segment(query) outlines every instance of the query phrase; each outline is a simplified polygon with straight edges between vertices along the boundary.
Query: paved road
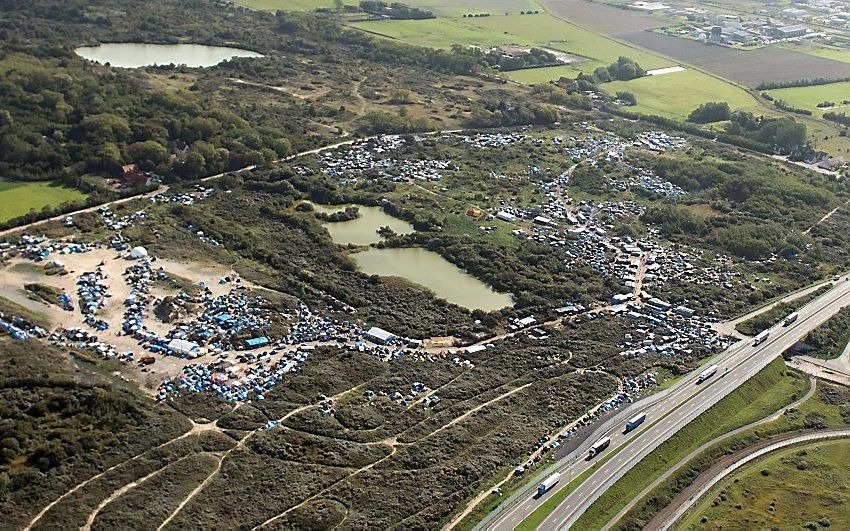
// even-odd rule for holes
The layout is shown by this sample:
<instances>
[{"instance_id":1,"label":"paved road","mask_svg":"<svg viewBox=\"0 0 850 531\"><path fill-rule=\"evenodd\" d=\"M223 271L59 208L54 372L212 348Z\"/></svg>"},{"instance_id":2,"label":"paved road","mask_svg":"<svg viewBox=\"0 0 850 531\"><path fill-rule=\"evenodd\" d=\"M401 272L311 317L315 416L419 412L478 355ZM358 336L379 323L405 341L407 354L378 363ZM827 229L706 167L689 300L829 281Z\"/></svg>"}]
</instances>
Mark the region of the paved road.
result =
<instances>
[{"instance_id":1,"label":"paved road","mask_svg":"<svg viewBox=\"0 0 850 531\"><path fill-rule=\"evenodd\" d=\"M697 384L697 370L666 391L633 404L617 415L613 421L604 424L573 452L502 504L477 527L481 529L507 530L515 527L574 478L590 468L596 460L586 461L587 448L603 436L611 437L611 445L597 460L616 452L610 459L602 464L562 501L538 528L548 530L571 526L586 509L613 484L644 457L677 431L750 378L795 343L850 302L850 284L844 276L834 287L801 309L799 320L787 327L777 326L772 329L769 339L755 348L750 340L742 341L729 348L712 362L719 366L718 374L702 384ZM536 484L555 469L565 477L541 498L536 497ZM624 420L644 410L647 414L647 421L629 434L622 433Z\"/></svg>"},{"instance_id":2,"label":"paved road","mask_svg":"<svg viewBox=\"0 0 850 531\"><path fill-rule=\"evenodd\" d=\"M783 407L766 417L728 432L705 443L693 451L670 468L646 487L624 507L603 527L601 531L607 531L613 528L624 516L647 496L657 487L671 476L689 463L700 454L718 443L732 438L739 434L764 424L774 422L782 416L789 410L797 408L811 397L817 389L817 381L813 376L810 380L810 389L804 396L793 403Z\"/></svg>"},{"instance_id":3,"label":"paved road","mask_svg":"<svg viewBox=\"0 0 850 531\"><path fill-rule=\"evenodd\" d=\"M850 429L827 429L796 435L786 435L762 442L738 452L717 464L699 476L693 484L679 494L664 511L646 525L646 529L667 531L694 505L719 482L735 470L767 454L786 447L803 443L833 439L850 437Z\"/></svg>"}]
</instances>

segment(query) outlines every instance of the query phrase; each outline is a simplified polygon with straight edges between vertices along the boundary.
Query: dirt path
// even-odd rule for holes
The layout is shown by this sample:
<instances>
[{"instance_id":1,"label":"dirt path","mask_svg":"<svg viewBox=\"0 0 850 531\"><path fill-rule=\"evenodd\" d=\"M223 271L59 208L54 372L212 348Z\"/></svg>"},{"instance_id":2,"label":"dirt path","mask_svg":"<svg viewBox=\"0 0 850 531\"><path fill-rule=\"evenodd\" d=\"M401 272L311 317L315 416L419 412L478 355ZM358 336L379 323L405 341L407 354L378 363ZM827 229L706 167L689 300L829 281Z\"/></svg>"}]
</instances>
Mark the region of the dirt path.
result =
<instances>
[{"instance_id":1,"label":"dirt path","mask_svg":"<svg viewBox=\"0 0 850 531\"><path fill-rule=\"evenodd\" d=\"M823 216L820 220L806 230L805 229L804 234L808 234L817 226L823 223L833 215L844 206L850 204L850 200L849 200L843 204L837 207Z\"/></svg>"},{"instance_id":2,"label":"dirt path","mask_svg":"<svg viewBox=\"0 0 850 531\"><path fill-rule=\"evenodd\" d=\"M297 509L307 503L318 498L340 483L371 469L373 467L390 458L395 454L397 450L395 446L391 446L391 452L386 456L356 470L313 495L303 500L299 503L288 509L252 528L252 531L262 528L282 518L293 510Z\"/></svg>"},{"instance_id":3,"label":"dirt path","mask_svg":"<svg viewBox=\"0 0 850 531\"><path fill-rule=\"evenodd\" d=\"M49 511L59 503L82 488L106 474L142 457L150 452L160 449L168 445L198 433L198 425L193 423L192 428L188 430L184 433L155 447L144 451L131 458L114 465L82 482L64 493L58 498L43 508L25 527L23 531L28 531Z\"/></svg>"},{"instance_id":4,"label":"dirt path","mask_svg":"<svg viewBox=\"0 0 850 531\"><path fill-rule=\"evenodd\" d=\"M810 387L807 393L800 399L782 408L766 417L726 433L707 442L700 446L667 470L637 495L624 507L603 527L603 531L611 529L633 508L658 486L704 451L714 445L755 427L772 422L780 418L787 410L796 408L807 400L815 393L817 386L817 380L810 377Z\"/></svg>"},{"instance_id":5,"label":"dirt path","mask_svg":"<svg viewBox=\"0 0 850 531\"><path fill-rule=\"evenodd\" d=\"M536 382L530 382L519 387L515 388L500 395L471 409L465 413L455 418L446 424L443 425L436 430L420 438L420 441L437 434L442 431L460 422L484 408L509 397L516 393L525 389Z\"/></svg>"},{"instance_id":6,"label":"dirt path","mask_svg":"<svg viewBox=\"0 0 850 531\"><path fill-rule=\"evenodd\" d=\"M129 483L116 490L103 500L88 516L86 522L81 528L82 531L90 531L91 526L101 510L110 503L137 486L156 476L169 467L197 454L190 454L172 462L171 462L143 477Z\"/></svg>"},{"instance_id":7,"label":"dirt path","mask_svg":"<svg viewBox=\"0 0 850 531\"><path fill-rule=\"evenodd\" d=\"M249 432L239 440L235 446L220 455L215 468L196 488L191 491L157 528L157 531L164 529L184 507L210 484L220 471L223 465L224 460L235 450L243 448L249 439L259 432L263 430L263 426ZM296 408L282 416L277 422L281 423L296 414L309 409L319 407L315 404L306 404ZM329 399L335 401L367 384L367 381L337 394Z\"/></svg>"}]
</instances>

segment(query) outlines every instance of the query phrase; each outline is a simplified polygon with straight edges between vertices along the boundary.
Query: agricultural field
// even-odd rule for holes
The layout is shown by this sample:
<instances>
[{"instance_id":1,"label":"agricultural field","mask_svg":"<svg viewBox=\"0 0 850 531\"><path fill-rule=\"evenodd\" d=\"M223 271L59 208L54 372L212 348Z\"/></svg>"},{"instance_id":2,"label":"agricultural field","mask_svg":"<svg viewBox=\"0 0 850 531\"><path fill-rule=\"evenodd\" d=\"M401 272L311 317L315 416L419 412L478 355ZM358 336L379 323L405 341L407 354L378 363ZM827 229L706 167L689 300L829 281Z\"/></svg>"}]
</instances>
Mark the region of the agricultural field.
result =
<instances>
[{"instance_id":1,"label":"agricultural field","mask_svg":"<svg viewBox=\"0 0 850 531\"><path fill-rule=\"evenodd\" d=\"M312 11L318 8L326 8L331 9L335 7L335 0L235 0L237 4L256 10L273 11L281 10L288 11ZM344 0L344 3L350 5L358 5L358 0Z\"/></svg>"},{"instance_id":2,"label":"agricultural field","mask_svg":"<svg viewBox=\"0 0 850 531\"><path fill-rule=\"evenodd\" d=\"M790 49L818 57L849 63L850 63L850 49L834 46L822 44L808 44L810 45L794 46Z\"/></svg>"},{"instance_id":3,"label":"agricultural field","mask_svg":"<svg viewBox=\"0 0 850 531\"><path fill-rule=\"evenodd\" d=\"M850 76L850 63L843 62L776 47L771 47L748 51L743 51L725 47L704 45L696 41L670 36L655 32L640 31L618 36L622 40L663 56L690 64L722 77L745 85L754 87L764 81L792 81L805 78Z\"/></svg>"},{"instance_id":4,"label":"agricultural field","mask_svg":"<svg viewBox=\"0 0 850 531\"><path fill-rule=\"evenodd\" d=\"M616 81L604 84L602 88L611 94L620 91L630 91L637 97L638 105L632 109L638 112L653 114L679 119L685 119L691 111L706 101L727 101L733 110L753 110L759 106L757 100L746 91L730 83L696 70L689 69L684 71L661 75L644 77L628 81Z\"/></svg>"},{"instance_id":5,"label":"agricultural field","mask_svg":"<svg viewBox=\"0 0 850 531\"><path fill-rule=\"evenodd\" d=\"M685 517L679 528L689 529L776 528L832 527L836 529L847 529L850 525L850 507L846 502L850 487L850 441L843 440L812 444L784 449L747 465L721 482Z\"/></svg>"},{"instance_id":6,"label":"agricultural field","mask_svg":"<svg viewBox=\"0 0 850 531\"><path fill-rule=\"evenodd\" d=\"M32 210L39 211L46 207L55 207L65 203L81 203L86 199L86 195L78 190L55 182L16 182L0 181L0 223L26 214Z\"/></svg>"},{"instance_id":7,"label":"agricultural field","mask_svg":"<svg viewBox=\"0 0 850 531\"><path fill-rule=\"evenodd\" d=\"M453 44L490 46L512 44L546 47L566 52L590 59L579 64L580 71L588 72L603 64L609 64L621 56L628 56L647 69L661 68L674 65L672 61L616 41L545 13L534 15L515 15L478 18L457 18L408 21L381 21L353 23L352 26L371 32L418 45L441 48L450 48Z\"/></svg>"}]
</instances>

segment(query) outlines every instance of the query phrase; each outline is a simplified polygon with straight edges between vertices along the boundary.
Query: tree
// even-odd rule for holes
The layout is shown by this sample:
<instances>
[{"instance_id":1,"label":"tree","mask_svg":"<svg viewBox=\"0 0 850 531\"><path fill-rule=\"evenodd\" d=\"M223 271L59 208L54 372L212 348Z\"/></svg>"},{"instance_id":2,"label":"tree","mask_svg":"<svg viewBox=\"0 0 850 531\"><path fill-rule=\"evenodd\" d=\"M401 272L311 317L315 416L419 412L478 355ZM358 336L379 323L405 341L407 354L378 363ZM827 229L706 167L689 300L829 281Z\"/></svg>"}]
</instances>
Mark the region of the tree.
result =
<instances>
[{"instance_id":1,"label":"tree","mask_svg":"<svg viewBox=\"0 0 850 531\"><path fill-rule=\"evenodd\" d=\"M128 159L137 164L144 170L152 170L160 164L165 163L168 159L168 153L164 146L157 142L149 139L148 141L138 142L128 145L127 150Z\"/></svg>"},{"instance_id":2,"label":"tree","mask_svg":"<svg viewBox=\"0 0 850 531\"><path fill-rule=\"evenodd\" d=\"M687 121L691 122L704 124L721 121L730 120L731 112L728 102L705 102L688 115Z\"/></svg>"}]
</instances>

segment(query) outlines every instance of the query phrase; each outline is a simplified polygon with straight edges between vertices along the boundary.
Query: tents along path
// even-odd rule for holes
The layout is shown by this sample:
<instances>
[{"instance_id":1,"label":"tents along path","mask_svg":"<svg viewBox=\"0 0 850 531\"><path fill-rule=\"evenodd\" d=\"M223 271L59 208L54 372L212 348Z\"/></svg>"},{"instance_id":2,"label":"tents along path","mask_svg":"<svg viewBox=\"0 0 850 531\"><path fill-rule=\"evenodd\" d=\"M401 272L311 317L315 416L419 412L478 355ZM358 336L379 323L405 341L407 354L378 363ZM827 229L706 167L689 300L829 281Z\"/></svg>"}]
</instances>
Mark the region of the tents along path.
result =
<instances>
[{"instance_id":1,"label":"tents along path","mask_svg":"<svg viewBox=\"0 0 850 531\"><path fill-rule=\"evenodd\" d=\"M87 212L92 212L104 207L108 207L128 202L137 199L146 199L165 192L171 189L167 184L155 190L134 195L69 212L48 218L32 222L28 224L10 228L0 231L1 238L19 231L25 231L53 221L61 221L67 217ZM355 138L316 148L296 153L269 163L271 165L287 162L304 156L321 153L358 142L373 140L382 136L394 136L392 135L372 135L364 137ZM260 165L250 165L242 168L205 177L195 181L189 181L187 184L208 182L229 175L235 175L257 169ZM417 134L422 135L431 135L445 133L456 133L462 130L435 130Z\"/></svg>"}]
</instances>

